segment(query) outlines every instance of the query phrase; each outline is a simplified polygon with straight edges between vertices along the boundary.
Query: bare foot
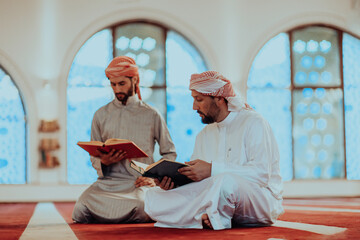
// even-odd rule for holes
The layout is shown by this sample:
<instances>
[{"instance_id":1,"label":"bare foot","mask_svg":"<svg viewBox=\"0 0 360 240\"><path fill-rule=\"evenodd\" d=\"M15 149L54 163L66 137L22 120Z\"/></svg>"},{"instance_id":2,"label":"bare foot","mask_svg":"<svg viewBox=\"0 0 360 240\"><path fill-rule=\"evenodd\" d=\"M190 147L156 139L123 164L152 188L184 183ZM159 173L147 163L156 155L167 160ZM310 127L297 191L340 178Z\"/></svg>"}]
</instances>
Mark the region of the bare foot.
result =
<instances>
[{"instance_id":1,"label":"bare foot","mask_svg":"<svg viewBox=\"0 0 360 240\"><path fill-rule=\"evenodd\" d=\"M204 229L213 229L213 228L210 221L208 216L207 214L203 214L201 218L202 218L202 224Z\"/></svg>"}]
</instances>

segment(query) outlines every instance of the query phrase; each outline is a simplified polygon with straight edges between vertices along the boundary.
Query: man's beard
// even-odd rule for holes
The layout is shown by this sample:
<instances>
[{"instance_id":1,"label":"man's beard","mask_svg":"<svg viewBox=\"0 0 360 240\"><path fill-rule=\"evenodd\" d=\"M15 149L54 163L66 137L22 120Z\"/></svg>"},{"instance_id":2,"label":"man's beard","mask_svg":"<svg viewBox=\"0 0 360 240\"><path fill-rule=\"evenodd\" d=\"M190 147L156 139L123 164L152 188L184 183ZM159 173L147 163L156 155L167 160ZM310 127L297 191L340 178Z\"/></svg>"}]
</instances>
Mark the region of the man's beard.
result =
<instances>
[{"instance_id":1,"label":"man's beard","mask_svg":"<svg viewBox=\"0 0 360 240\"><path fill-rule=\"evenodd\" d=\"M202 123L206 124L210 124L215 122L214 118L212 116L206 115L203 113L199 111L196 112L203 114L201 115L205 116L201 118Z\"/></svg>"},{"instance_id":2,"label":"man's beard","mask_svg":"<svg viewBox=\"0 0 360 240\"><path fill-rule=\"evenodd\" d=\"M212 103L209 109L208 115L207 115L200 111L199 110L197 111L198 113L203 115L204 117L201 118L202 123L206 124L210 124L215 122L216 120L216 116L219 114L220 110L218 106L214 103Z\"/></svg>"},{"instance_id":3,"label":"man's beard","mask_svg":"<svg viewBox=\"0 0 360 240\"><path fill-rule=\"evenodd\" d=\"M122 93L117 93L115 94L117 99L122 102L123 105L126 105L128 98L133 95L133 86L131 86L128 91L127 93L121 92Z\"/></svg>"}]
</instances>

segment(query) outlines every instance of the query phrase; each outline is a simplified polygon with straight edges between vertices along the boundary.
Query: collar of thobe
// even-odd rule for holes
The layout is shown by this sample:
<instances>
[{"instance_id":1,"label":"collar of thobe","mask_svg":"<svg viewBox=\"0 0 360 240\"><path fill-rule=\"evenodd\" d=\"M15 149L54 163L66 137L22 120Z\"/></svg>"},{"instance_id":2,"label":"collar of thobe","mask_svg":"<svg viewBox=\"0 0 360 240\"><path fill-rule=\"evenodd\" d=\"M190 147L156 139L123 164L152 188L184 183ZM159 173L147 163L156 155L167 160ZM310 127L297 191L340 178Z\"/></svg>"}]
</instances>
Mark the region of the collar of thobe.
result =
<instances>
[{"instance_id":1,"label":"collar of thobe","mask_svg":"<svg viewBox=\"0 0 360 240\"><path fill-rule=\"evenodd\" d=\"M227 127L225 126L229 124L230 124L236 116L237 114L237 112L235 112L231 111L228 115L223 121L216 123L219 128Z\"/></svg>"},{"instance_id":2,"label":"collar of thobe","mask_svg":"<svg viewBox=\"0 0 360 240\"><path fill-rule=\"evenodd\" d=\"M133 106L140 102L139 98L138 98L137 94L133 94L135 95L128 97L128 99L126 105L123 105L121 101L119 101L115 96L114 102L115 106L122 108L123 107Z\"/></svg>"}]
</instances>

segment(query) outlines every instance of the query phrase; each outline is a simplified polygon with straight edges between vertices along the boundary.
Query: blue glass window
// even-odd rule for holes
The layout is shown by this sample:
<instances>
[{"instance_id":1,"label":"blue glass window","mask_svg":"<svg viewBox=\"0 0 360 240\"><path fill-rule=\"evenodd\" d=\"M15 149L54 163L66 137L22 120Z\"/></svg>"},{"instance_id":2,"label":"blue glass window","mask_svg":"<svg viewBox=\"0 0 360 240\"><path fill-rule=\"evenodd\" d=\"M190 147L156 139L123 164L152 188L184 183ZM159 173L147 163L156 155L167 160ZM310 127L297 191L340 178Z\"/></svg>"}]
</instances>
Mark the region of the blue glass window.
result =
<instances>
[{"instance_id":1,"label":"blue glass window","mask_svg":"<svg viewBox=\"0 0 360 240\"><path fill-rule=\"evenodd\" d=\"M360 40L350 35L335 29L321 26L311 26L282 33L269 40L259 52L254 61L249 74L247 95L248 102L269 120L279 144L280 154L280 167L282 176L285 181L295 179L322 179L345 178L353 180L360 180L360 161L359 157L360 133L359 127L360 123L360 81ZM339 46L339 40L342 36L342 46Z\"/></svg>"},{"instance_id":2,"label":"blue glass window","mask_svg":"<svg viewBox=\"0 0 360 240\"><path fill-rule=\"evenodd\" d=\"M18 89L9 75L0 67L0 145L0 184L26 184L26 127L24 106Z\"/></svg>"},{"instance_id":3,"label":"blue glass window","mask_svg":"<svg viewBox=\"0 0 360 240\"><path fill-rule=\"evenodd\" d=\"M360 108L360 39L359 39L345 33L343 35L343 62L344 66L343 70L344 78L344 90L345 112L345 123L346 147L346 162L347 178L351 180L360 180L360 159L359 161L360 147Z\"/></svg>"},{"instance_id":4,"label":"blue glass window","mask_svg":"<svg viewBox=\"0 0 360 240\"><path fill-rule=\"evenodd\" d=\"M192 153L195 142L195 138L198 133L204 126L197 114L192 108L193 102L189 88L189 82L191 74L198 73L208 70L203 59L195 47L181 35L173 31L169 31L167 35L166 46L167 72L166 70L167 90L167 123L173 140L177 150L178 157L177 161L184 162L189 161Z\"/></svg>"},{"instance_id":5,"label":"blue glass window","mask_svg":"<svg viewBox=\"0 0 360 240\"><path fill-rule=\"evenodd\" d=\"M267 119L272 127L276 139L279 144L280 160L280 168L281 174L284 180L290 180L293 178L292 147L292 127L291 123L292 119L290 107L291 107L291 92L289 88L291 80L290 71L290 64L289 39L287 34L279 34L268 42L260 51L253 63L249 75L248 83L247 100L250 105Z\"/></svg>"},{"instance_id":6,"label":"blue glass window","mask_svg":"<svg viewBox=\"0 0 360 240\"><path fill-rule=\"evenodd\" d=\"M77 146L76 142L80 140L86 141L90 139L91 123L93 115L96 110L113 99L113 94L109 82L104 73L105 69L114 56L126 55L135 59L139 67L141 94L144 101L158 109L167 121L169 130L176 147L178 156L177 161L183 162L189 160L192 153L196 135L203 126L199 118L192 109L192 100L188 85L191 74L208 70L205 62L198 50L185 38L176 32L155 24L139 22L134 22L116 26L110 29L105 29L95 34L81 47L74 60L69 74L67 94L68 100L68 110L67 121L68 125L67 138L68 182L72 184L82 184L95 182L97 175L91 164L89 155ZM154 156L155 161L159 159L159 153L155 149Z\"/></svg>"},{"instance_id":7,"label":"blue glass window","mask_svg":"<svg viewBox=\"0 0 360 240\"><path fill-rule=\"evenodd\" d=\"M96 172L92 166L87 152L83 151L76 145L77 141L85 141L90 140L91 121L96 110L113 99L113 94L108 80L105 75L104 71L112 57L112 39L110 30L105 29L92 36L81 48L75 57L70 70L68 79L67 98L67 165L68 179L69 183L87 183L94 182L97 177Z\"/></svg>"}]
</instances>

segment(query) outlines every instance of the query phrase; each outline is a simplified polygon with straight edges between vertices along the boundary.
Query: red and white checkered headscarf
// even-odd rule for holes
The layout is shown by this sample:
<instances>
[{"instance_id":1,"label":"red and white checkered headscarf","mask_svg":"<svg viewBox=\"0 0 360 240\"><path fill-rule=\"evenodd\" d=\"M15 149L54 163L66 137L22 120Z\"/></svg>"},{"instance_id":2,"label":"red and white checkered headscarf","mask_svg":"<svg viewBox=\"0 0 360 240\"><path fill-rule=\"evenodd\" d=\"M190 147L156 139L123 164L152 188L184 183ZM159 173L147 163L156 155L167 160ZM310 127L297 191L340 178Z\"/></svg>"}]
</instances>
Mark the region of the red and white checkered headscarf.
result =
<instances>
[{"instance_id":1,"label":"red and white checkered headscarf","mask_svg":"<svg viewBox=\"0 0 360 240\"><path fill-rule=\"evenodd\" d=\"M138 77L136 92L138 95L139 99L141 99L139 83L140 80L139 75L138 68L134 59L130 57L126 56L118 56L120 57L115 57L110 63L106 69L105 68L105 73L108 78L113 78L123 76L131 77L135 76L139 76Z\"/></svg>"},{"instance_id":2,"label":"red and white checkered headscarf","mask_svg":"<svg viewBox=\"0 0 360 240\"><path fill-rule=\"evenodd\" d=\"M245 103L240 96L235 93L233 88L231 82L218 72L216 71L208 71L198 74L192 74L190 81L190 90L194 90L204 95L208 95L212 96L223 97L228 100L228 111L238 111L245 107Z\"/></svg>"}]
</instances>

